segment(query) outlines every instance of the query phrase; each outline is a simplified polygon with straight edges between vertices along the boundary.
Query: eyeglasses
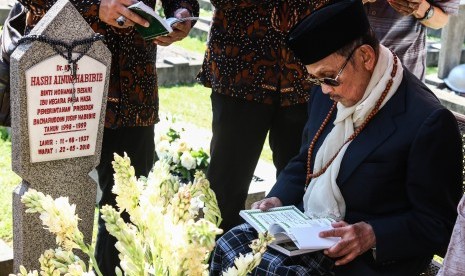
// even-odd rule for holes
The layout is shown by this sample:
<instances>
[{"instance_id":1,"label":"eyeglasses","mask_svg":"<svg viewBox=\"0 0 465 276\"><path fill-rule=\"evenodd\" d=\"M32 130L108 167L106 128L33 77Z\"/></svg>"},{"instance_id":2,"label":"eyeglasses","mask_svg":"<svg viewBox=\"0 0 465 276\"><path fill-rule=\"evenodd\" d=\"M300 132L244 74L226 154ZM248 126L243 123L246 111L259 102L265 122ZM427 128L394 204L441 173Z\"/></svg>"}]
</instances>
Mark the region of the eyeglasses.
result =
<instances>
[{"instance_id":1,"label":"eyeglasses","mask_svg":"<svg viewBox=\"0 0 465 276\"><path fill-rule=\"evenodd\" d=\"M356 46L351 52L346 59L344 63L338 72L335 78L326 77L322 78L313 78L311 74L306 80L315 85L321 85L323 84L336 87L340 85L340 83L338 80L344 69L348 63L352 56L355 51L359 46Z\"/></svg>"}]
</instances>

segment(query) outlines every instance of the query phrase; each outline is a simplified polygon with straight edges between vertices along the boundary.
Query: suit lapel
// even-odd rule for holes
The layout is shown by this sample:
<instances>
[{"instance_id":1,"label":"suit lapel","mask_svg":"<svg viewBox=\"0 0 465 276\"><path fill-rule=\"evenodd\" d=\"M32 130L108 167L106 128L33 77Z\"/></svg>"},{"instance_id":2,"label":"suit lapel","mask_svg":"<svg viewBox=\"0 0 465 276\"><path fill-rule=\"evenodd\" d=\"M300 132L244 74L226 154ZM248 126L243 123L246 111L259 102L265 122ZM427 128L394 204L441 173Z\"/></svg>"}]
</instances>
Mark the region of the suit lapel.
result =
<instances>
[{"instance_id":1,"label":"suit lapel","mask_svg":"<svg viewBox=\"0 0 465 276\"><path fill-rule=\"evenodd\" d=\"M396 93L380 111L373 118L366 127L350 144L343 158L340 169L337 181L338 185L342 186L355 170L369 155L373 151L393 134L396 129L394 117L405 111L406 84L403 80Z\"/></svg>"}]
</instances>

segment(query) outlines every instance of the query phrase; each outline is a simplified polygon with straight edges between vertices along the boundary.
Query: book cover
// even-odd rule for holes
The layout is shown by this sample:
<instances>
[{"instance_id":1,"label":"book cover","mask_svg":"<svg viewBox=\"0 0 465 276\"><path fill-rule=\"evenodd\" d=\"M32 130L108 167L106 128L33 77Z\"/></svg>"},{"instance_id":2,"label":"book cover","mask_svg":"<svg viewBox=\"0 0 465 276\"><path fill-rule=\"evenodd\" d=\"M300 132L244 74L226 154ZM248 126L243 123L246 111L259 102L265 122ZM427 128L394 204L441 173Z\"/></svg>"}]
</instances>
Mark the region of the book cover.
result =
<instances>
[{"instance_id":1,"label":"book cover","mask_svg":"<svg viewBox=\"0 0 465 276\"><path fill-rule=\"evenodd\" d=\"M151 8L142 2L141 1L128 7L129 9L145 19L150 23L149 27L145 27L137 24L135 25L135 29L140 33L145 40L150 40L155 38L159 36L167 34L173 31L171 26L176 23L191 20L195 20L199 17L171 18L164 19L159 15Z\"/></svg>"},{"instance_id":2,"label":"book cover","mask_svg":"<svg viewBox=\"0 0 465 276\"><path fill-rule=\"evenodd\" d=\"M335 244L340 238L319 238L319 232L332 229L331 223L335 220L328 218L311 219L294 206L286 206L282 207L272 208L264 212L258 209L248 210L241 210L240 215L259 232L263 232L267 231L274 236L276 240L269 246L289 256L302 254L328 248Z\"/></svg>"}]
</instances>

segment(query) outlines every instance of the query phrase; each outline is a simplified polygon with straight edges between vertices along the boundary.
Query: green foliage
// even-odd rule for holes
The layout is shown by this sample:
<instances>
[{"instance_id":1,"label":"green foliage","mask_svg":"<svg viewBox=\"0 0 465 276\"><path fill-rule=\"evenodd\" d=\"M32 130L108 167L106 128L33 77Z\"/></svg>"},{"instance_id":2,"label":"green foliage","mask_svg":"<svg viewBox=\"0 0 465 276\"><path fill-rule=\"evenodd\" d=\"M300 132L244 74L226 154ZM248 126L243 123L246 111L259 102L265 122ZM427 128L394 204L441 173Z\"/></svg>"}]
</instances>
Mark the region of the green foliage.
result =
<instances>
[{"instance_id":1,"label":"green foliage","mask_svg":"<svg viewBox=\"0 0 465 276\"><path fill-rule=\"evenodd\" d=\"M13 235L12 230L12 193L15 187L19 184L21 180L11 169L11 141L0 140L0 238L8 243L12 242Z\"/></svg>"},{"instance_id":2,"label":"green foliage","mask_svg":"<svg viewBox=\"0 0 465 276\"><path fill-rule=\"evenodd\" d=\"M10 141L11 139L10 135L7 128L5 127L0 127L0 139L4 141Z\"/></svg>"},{"instance_id":3,"label":"green foliage","mask_svg":"<svg viewBox=\"0 0 465 276\"><path fill-rule=\"evenodd\" d=\"M190 151L191 156L196 160L197 167L194 169L188 169L184 167L181 163L176 164L176 168L174 170L180 174L182 180L186 183L191 182L194 180L194 176L196 172L197 171L201 171L204 173L206 173L209 163L209 156L206 152L201 149L200 149L196 151L194 150Z\"/></svg>"},{"instance_id":4,"label":"green foliage","mask_svg":"<svg viewBox=\"0 0 465 276\"><path fill-rule=\"evenodd\" d=\"M175 130L171 128L170 127L167 133L167 135L170 139L169 138L169 142L173 142L175 140L180 138L180 134Z\"/></svg>"},{"instance_id":5,"label":"green foliage","mask_svg":"<svg viewBox=\"0 0 465 276\"><path fill-rule=\"evenodd\" d=\"M441 40L441 38L436 36L428 35L427 36L426 40L429 42L440 42Z\"/></svg>"},{"instance_id":6,"label":"green foliage","mask_svg":"<svg viewBox=\"0 0 465 276\"><path fill-rule=\"evenodd\" d=\"M438 68L437 66L435 67L427 67L426 70L426 75L436 75L437 77L438 72Z\"/></svg>"}]
</instances>

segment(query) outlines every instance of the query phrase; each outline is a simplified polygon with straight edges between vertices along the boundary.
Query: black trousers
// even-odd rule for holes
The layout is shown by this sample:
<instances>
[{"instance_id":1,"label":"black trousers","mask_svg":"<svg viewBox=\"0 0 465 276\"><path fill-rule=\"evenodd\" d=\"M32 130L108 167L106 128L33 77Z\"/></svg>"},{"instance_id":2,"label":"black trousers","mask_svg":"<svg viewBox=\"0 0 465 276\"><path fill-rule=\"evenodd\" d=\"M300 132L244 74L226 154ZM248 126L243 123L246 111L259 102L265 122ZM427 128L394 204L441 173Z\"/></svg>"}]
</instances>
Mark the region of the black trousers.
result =
<instances>
[{"instance_id":1,"label":"black trousers","mask_svg":"<svg viewBox=\"0 0 465 276\"><path fill-rule=\"evenodd\" d=\"M302 131L307 120L307 104L301 104L288 107L282 107L277 103L269 105L256 103L227 96L213 92L211 98L213 117L212 127L213 135L211 142L211 158L207 176L216 195L223 220L220 227L226 232L233 227L243 222L238 212L243 209L252 177L260 155L268 132L270 145L273 155L273 162L277 170L277 174L286 166L290 159L297 155L301 144Z\"/></svg>"},{"instance_id":2,"label":"black trousers","mask_svg":"<svg viewBox=\"0 0 465 276\"><path fill-rule=\"evenodd\" d=\"M136 176L147 176L153 166L155 149L154 144L154 126L149 126L145 127L131 127L115 129L111 129L105 128L104 132L100 164L97 167L100 188L102 191L102 196L99 204L99 208L107 204L116 207L115 195L111 191L114 184L113 176L114 172L111 162L114 160L113 154L116 153L122 156L126 152L131 160L131 164L135 169ZM108 276L115 275L115 267L120 265L120 261L118 255L118 250L114 247L117 241L115 237L111 236L106 229L104 221L99 213L98 224L98 231L95 252L97 263L103 275ZM130 221L126 212L122 214L124 221Z\"/></svg>"}]
</instances>

